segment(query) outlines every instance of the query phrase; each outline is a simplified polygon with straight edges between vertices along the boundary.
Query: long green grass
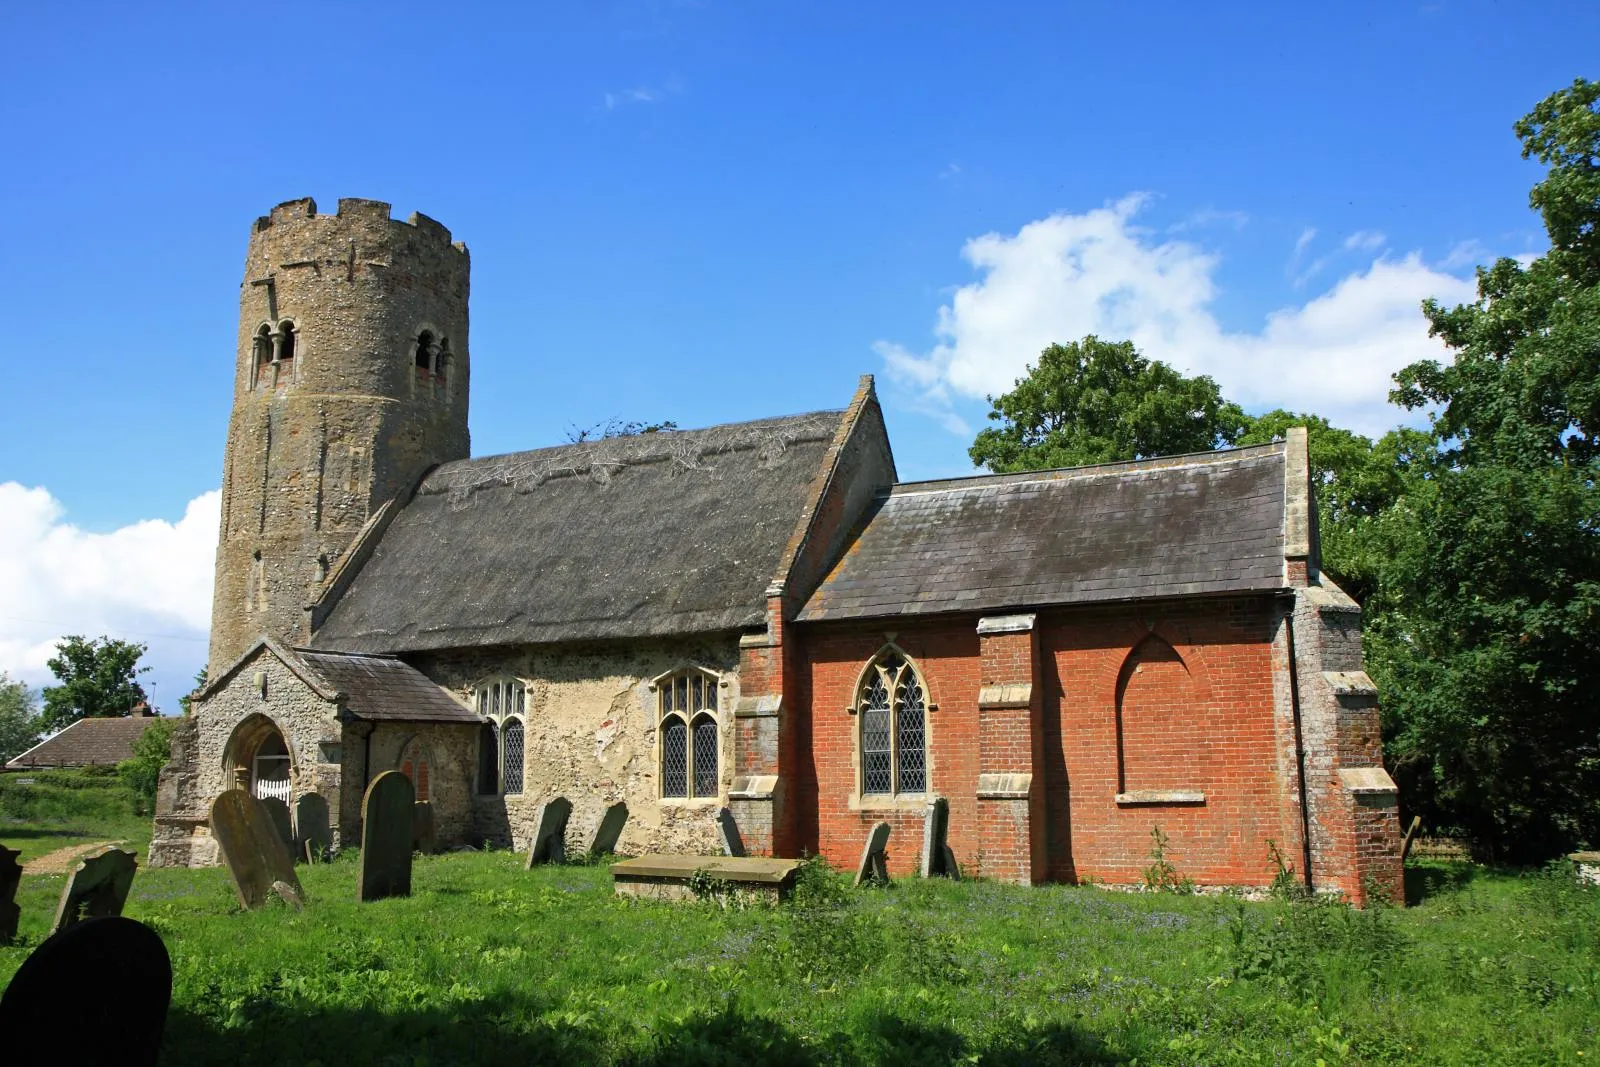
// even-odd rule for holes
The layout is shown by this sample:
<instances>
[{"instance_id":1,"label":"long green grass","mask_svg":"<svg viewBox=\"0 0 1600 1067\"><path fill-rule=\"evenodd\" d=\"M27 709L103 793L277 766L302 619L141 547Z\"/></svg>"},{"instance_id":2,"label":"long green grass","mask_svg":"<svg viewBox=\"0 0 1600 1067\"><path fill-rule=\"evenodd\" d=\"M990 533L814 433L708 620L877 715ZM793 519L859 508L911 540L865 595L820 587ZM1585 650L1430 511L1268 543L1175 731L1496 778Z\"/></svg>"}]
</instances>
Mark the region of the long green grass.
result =
<instances>
[{"instance_id":1,"label":"long green grass","mask_svg":"<svg viewBox=\"0 0 1600 1067\"><path fill-rule=\"evenodd\" d=\"M127 847L143 853L151 838L152 824L148 815L136 815L136 798L111 765L79 769L45 770L0 774L0 843L22 852L22 863L61 848L107 840L125 840Z\"/></svg>"},{"instance_id":2,"label":"long green grass","mask_svg":"<svg viewBox=\"0 0 1600 1067\"><path fill-rule=\"evenodd\" d=\"M1361 912L1330 905L975 883L902 881L886 889L852 891L840 876L809 870L795 901L778 908L648 903L613 896L605 867L521 868L519 856L495 852L418 858L411 898L356 904L354 859L301 869L310 907L240 913L224 871L140 871L125 912L158 930L173 956L175 980L165 1062L261 1064L944 1064L1124 1063L1157 1064L1583 1064L1600 1055L1600 891L1576 887L1569 872L1516 876L1437 862L1408 871L1419 905ZM0 951L0 982L44 935L62 877L24 879L22 945Z\"/></svg>"}]
</instances>

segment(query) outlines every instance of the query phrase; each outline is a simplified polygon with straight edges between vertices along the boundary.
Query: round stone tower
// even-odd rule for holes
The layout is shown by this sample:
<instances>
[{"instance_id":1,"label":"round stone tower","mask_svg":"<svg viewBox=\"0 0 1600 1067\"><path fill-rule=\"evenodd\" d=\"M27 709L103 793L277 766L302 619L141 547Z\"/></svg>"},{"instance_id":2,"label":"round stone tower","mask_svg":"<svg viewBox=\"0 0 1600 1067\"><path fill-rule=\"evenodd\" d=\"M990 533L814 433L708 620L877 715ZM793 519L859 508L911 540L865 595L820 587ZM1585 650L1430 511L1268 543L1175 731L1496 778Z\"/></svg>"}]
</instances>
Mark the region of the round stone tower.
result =
<instances>
[{"instance_id":1,"label":"round stone tower","mask_svg":"<svg viewBox=\"0 0 1600 1067\"><path fill-rule=\"evenodd\" d=\"M469 456L468 252L441 224L416 213L406 223L391 219L388 203L344 198L333 215L320 214L310 198L282 203L253 225L242 288L234 399L226 447L209 660L212 673L225 668L263 634L298 645L310 639L311 607L322 596L343 555L371 519L392 499L399 506L431 465Z\"/></svg>"}]
</instances>

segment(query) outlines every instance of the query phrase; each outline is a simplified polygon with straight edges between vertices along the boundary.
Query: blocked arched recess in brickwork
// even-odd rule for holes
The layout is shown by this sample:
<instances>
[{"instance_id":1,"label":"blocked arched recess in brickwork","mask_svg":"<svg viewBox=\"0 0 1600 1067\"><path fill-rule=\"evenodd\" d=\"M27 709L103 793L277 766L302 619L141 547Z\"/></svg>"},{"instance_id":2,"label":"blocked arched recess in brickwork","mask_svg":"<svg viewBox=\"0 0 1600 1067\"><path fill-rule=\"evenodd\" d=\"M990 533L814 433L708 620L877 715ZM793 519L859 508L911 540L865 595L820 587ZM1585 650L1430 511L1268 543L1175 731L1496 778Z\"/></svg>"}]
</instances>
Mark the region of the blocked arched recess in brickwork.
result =
<instances>
[{"instance_id":1,"label":"blocked arched recess in brickwork","mask_svg":"<svg viewBox=\"0 0 1600 1067\"><path fill-rule=\"evenodd\" d=\"M1187 660L1167 638L1151 631L1128 652L1118 673L1115 696L1119 793L1195 790L1200 783L1196 763L1207 739L1203 735L1203 709L1210 688L1193 655Z\"/></svg>"},{"instance_id":2,"label":"blocked arched recess in brickwork","mask_svg":"<svg viewBox=\"0 0 1600 1067\"><path fill-rule=\"evenodd\" d=\"M293 749L288 745L285 736L270 717L262 713L253 713L245 718L236 726L223 750L223 772L230 787L246 789L260 796L258 771L273 774L267 781L284 783L280 790L276 785L269 789L269 795L284 794L279 798L288 801L288 783L293 780L295 762ZM280 751L282 757L284 775L280 778L267 764L276 760Z\"/></svg>"},{"instance_id":3,"label":"blocked arched recess in brickwork","mask_svg":"<svg viewBox=\"0 0 1600 1067\"><path fill-rule=\"evenodd\" d=\"M401 745L394 769L398 770L411 781L414 792L414 799L419 802L429 801L431 796L431 761L428 749L419 737L412 736Z\"/></svg>"}]
</instances>

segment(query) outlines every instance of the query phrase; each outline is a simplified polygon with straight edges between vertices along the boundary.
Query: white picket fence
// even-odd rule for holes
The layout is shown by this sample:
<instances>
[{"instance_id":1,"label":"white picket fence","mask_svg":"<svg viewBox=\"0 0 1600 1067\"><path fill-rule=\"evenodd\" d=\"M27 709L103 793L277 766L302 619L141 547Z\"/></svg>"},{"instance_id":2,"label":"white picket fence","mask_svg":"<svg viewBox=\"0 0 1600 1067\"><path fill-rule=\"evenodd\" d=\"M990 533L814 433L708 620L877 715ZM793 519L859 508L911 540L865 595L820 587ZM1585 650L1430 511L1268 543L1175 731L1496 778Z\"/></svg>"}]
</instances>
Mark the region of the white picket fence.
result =
<instances>
[{"instance_id":1,"label":"white picket fence","mask_svg":"<svg viewBox=\"0 0 1600 1067\"><path fill-rule=\"evenodd\" d=\"M276 798L288 804L290 796L290 781L286 779L270 780L258 778L255 783L253 793L259 799Z\"/></svg>"}]
</instances>

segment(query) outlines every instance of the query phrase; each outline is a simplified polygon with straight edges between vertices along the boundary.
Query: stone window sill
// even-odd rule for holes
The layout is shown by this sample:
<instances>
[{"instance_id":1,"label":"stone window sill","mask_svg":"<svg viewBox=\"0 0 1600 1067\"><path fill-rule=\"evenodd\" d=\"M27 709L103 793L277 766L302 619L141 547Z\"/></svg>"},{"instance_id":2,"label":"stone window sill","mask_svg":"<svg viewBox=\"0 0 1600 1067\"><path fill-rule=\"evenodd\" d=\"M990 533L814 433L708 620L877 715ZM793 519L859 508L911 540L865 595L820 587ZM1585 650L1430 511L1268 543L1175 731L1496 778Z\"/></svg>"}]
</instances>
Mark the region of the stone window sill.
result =
<instances>
[{"instance_id":1,"label":"stone window sill","mask_svg":"<svg viewBox=\"0 0 1600 1067\"><path fill-rule=\"evenodd\" d=\"M1118 806L1173 805L1200 805L1205 803L1205 793L1201 791L1133 791L1116 794L1115 801Z\"/></svg>"},{"instance_id":2,"label":"stone window sill","mask_svg":"<svg viewBox=\"0 0 1600 1067\"><path fill-rule=\"evenodd\" d=\"M692 798L678 797L659 797L658 801L663 807L684 808L709 808L721 806L721 797L696 797Z\"/></svg>"},{"instance_id":3,"label":"stone window sill","mask_svg":"<svg viewBox=\"0 0 1600 1067\"><path fill-rule=\"evenodd\" d=\"M925 810L933 795L925 792L890 795L852 795L849 809L862 812L885 811L913 811L920 812Z\"/></svg>"}]
</instances>

